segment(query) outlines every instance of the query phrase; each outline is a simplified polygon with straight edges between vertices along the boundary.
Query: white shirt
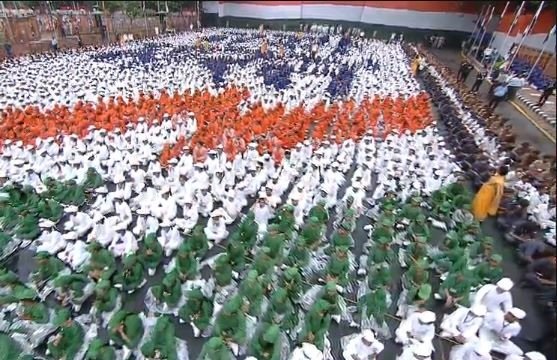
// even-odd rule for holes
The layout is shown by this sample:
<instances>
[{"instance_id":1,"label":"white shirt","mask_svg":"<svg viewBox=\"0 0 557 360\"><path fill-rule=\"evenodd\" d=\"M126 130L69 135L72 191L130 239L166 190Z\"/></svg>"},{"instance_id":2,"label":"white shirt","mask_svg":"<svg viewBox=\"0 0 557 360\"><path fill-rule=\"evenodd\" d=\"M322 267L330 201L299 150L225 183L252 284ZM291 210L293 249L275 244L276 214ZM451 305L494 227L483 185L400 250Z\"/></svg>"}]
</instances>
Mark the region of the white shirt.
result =
<instances>
[{"instance_id":1,"label":"white shirt","mask_svg":"<svg viewBox=\"0 0 557 360\"><path fill-rule=\"evenodd\" d=\"M343 355L346 360L353 360L351 355L356 355L360 359L368 359L372 355L377 355L383 351L384 347L382 343L377 340L373 341L371 345L367 345L362 342L362 336L360 335L355 338L348 343L345 350L343 351Z\"/></svg>"}]
</instances>

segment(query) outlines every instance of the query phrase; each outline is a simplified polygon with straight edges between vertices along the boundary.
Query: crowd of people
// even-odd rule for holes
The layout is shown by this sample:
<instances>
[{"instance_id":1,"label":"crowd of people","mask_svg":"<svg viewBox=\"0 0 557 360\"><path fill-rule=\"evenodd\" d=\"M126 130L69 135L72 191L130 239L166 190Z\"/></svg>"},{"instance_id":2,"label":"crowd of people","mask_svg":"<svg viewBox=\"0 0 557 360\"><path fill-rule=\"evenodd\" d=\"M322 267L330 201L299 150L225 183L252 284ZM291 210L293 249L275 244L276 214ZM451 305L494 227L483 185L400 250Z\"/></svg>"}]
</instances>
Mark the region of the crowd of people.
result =
<instances>
[{"instance_id":1,"label":"crowd of people","mask_svg":"<svg viewBox=\"0 0 557 360\"><path fill-rule=\"evenodd\" d=\"M16 357L39 353L46 344L47 356L58 359L150 358L157 359L228 359L245 356L257 359L344 359L383 358L384 343L392 338L400 347L397 359L432 359L436 320L440 319L441 336L453 343L449 359L490 359L493 352L511 359L544 360L542 353L521 350L511 339L519 334L526 312L513 305L510 291L514 282L501 273L501 256L493 251L493 239L483 233L479 223L494 211L478 205L462 183L468 177L478 188L488 181L494 166L500 166L498 176L508 178L512 169L519 202L503 196L498 222L511 235L523 215L521 226L547 230L547 241L555 240L554 205L543 193L553 181L531 173L533 184L519 169L536 161L554 171L555 159L536 158L526 165L519 162L526 156L511 151L534 152L526 145L514 150L508 128L499 141L490 136L480 142L472 135L483 136L498 118L478 125L484 104L470 110L459 101L472 101L450 73L441 74L453 84L441 80L439 63L425 52L412 70L413 48L357 36L320 32L305 34L215 28L105 48L36 55L10 60L1 66L0 100L2 144L0 162L0 248L3 259L27 247L35 253L36 266L27 279L5 267L0 270L0 343ZM523 260L532 262L524 282L535 283L542 268L533 256L548 251L519 246ZM190 326L193 336L207 338L199 352L190 349L187 339L178 338L175 319ZM331 322L344 323L355 330L341 339L340 350L330 336ZM141 312L134 311L129 296L147 287ZM430 105L436 105L446 130L437 129ZM392 316L401 320L393 336L385 318ZM442 278L440 286L432 286L429 269ZM432 238L433 226L445 234L440 242ZM366 239L353 238L365 223ZM444 304L444 314L436 313L432 302ZM391 272L403 268L400 285ZM426 89L414 77L417 69ZM389 312L396 298L396 315ZM92 302L91 312L82 311Z\"/></svg>"}]
</instances>

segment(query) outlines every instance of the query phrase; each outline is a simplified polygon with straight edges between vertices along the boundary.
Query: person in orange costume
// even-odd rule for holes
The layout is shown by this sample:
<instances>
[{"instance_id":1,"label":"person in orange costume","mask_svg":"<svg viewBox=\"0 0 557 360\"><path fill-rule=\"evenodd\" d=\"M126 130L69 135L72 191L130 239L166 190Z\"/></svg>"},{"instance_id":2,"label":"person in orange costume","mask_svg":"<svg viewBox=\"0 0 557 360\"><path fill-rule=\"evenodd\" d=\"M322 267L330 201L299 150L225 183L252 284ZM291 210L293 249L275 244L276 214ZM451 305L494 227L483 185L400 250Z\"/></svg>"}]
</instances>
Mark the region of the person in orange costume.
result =
<instances>
[{"instance_id":1,"label":"person in orange costume","mask_svg":"<svg viewBox=\"0 0 557 360\"><path fill-rule=\"evenodd\" d=\"M505 177L508 172L508 168L506 166L502 166L498 169L497 173L490 177L488 181L482 185L480 189L475 196L472 203L472 212L474 216L478 221L482 221L486 219L488 215L491 216L496 216L503 194L505 185Z\"/></svg>"}]
</instances>

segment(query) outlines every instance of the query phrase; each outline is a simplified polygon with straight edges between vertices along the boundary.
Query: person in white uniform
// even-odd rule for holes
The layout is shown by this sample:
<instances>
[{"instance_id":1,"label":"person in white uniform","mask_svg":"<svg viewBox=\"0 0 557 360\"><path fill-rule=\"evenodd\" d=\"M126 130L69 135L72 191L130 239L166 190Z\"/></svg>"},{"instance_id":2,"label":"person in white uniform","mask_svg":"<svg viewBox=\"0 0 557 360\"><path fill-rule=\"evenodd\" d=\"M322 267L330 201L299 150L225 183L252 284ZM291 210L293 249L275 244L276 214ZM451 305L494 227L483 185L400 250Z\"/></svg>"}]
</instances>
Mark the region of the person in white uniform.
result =
<instances>
[{"instance_id":1,"label":"person in white uniform","mask_svg":"<svg viewBox=\"0 0 557 360\"><path fill-rule=\"evenodd\" d=\"M521 326L518 320L522 320L526 315L525 311L516 307L511 309L503 315L499 312L494 312L487 315L483 325L479 331L479 336L480 340L490 343L493 351L506 355L523 355L523 351L515 344L511 340L511 338L515 337L521 332Z\"/></svg>"},{"instance_id":2,"label":"person in white uniform","mask_svg":"<svg viewBox=\"0 0 557 360\"><path fill-rule=\"evenodd\" d=\"M482 341L475 341L461 345L453 346L449 356L449 360L492 360L491 351L491 347L490 343Z\"/></svg>"},{"instance_id":3,"label":"person in white uniform","mask_svg":"<svg viewBox=\"0 0 557 360\"><path fill-rule=\"evenodd\" d=\"M512 296L510 292L514 284L510 278L503 278L495 284L487 284L481 287L474 296L472 300L472 305L483 304L487 309L488 313L498 312L507 313L512 307Z\"/></svg>"},{"instance_id":4,"label":"person in white uniform","mask_svg":"<svg viewBox=\"0 0 557 360\"><path fill-rule=\"evenodd\" d=\"M428 311L424 311L422 312L414 312L406 319L402 320L395 333L396 335L395 341L400 344L405 345L410 345L416 341L432 345L430 344L435 335L435 328L434 323L436 318L435 313Z\"/></svg>"},{"instance_id":5,"label":"person in white uniform","mask_svg":"<svg viewBox=\"0 0 557 360\"><path fill-rule=\"evenodd\" d=\"M433 348L431 344L428 344L417 342L416 343L408 346L405 346L402 353L396 357L397 360L432 360Z\"/></svg>"},{"instance_id":6,"label":"person in white uniform","mask_svg":"<svg viewBox=\"0 0 557 360\"><path fill-rule=\"evenodd\" d=\"M348 343L343 351L343 356L345 360L362 360L366 359L371 360L377 359L377 356L384 350L384 345L380 341L376 339L374 334L372 330L366 329L359 335L354 338Z\"/></svg>"},{"instance_id":7,"label":"person in white uniform","mask_svg":"<svg viewBox=\"0 0 557 360\"><path fill-rule=\"evenodd\" d=\"M481 304L477 304L471 308L459 307L453 313L446 315L441 324L442 331L440 336L446 338L453 338L460 343L464 343L476 340L478 332L484 321L484 318L487 312L487 308Z\"/></svg>"},{"instance_id":8,"label":"person in white uniform","mask_svg":"<svg viewBox=\"0 0 557 360\"><path fill-rule=\"evenodd\" d=\"M308 343L302 343L302 345L296 348L290 355L289 360L324 360L323 354L315 345Z\"/></svg>"},{"instance_id":9,"label":"person in white uniform","mask_svg":"<svg viewBox=\"0 0 557 360\"><path fill-rule=\"evenodd\" d=\"M533 351L526 353L523 355L510 355L505 358L505 360L547 360L546 356L536 351Z\"/></svg>"}]
</instances>

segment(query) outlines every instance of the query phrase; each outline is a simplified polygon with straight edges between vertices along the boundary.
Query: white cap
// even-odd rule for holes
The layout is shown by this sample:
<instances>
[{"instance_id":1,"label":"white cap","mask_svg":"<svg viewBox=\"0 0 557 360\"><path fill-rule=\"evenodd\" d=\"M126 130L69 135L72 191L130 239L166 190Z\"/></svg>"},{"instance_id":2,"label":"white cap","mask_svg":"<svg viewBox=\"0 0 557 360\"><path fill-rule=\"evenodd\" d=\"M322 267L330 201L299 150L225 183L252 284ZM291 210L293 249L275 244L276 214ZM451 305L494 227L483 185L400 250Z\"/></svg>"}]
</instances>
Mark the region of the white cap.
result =
<instances>
[{"instance_id":1,"label":"white cap","mask_svg":"<svg viewBox=\"0 0 557 360\"><path fill-rule=\"evenodd\" d=\"M315 345L308 343L304 342L302 345L302 350L304 355L308 358L313 360L314 359L318 360L323 358L323 354L322 353Z\"/></svg>"},{"instance_id":2,"label":"white cap","mask_svg":"<svg viewBox=\"0 0 557 360\"><path fill-rule=\"evenodd\" d=\"M546 360L546 356L536 351L532 351L524 354L525 359L532 360Z\"/></svg>"},{"instance_id":3,"label":"white cap","mask_svg":"<svg viewBox=\"0 0 557 360\"><path fill-rule=\"evenodd\" d=\"M419 315L419 319L422 323L426 323L427 324L435 322L436 316L434 312L430 311L425 311L420 314Z\"/></svg>"},{"instance_id":4,"label":"white cap","mask_svg":"<svg viewBox=\"0 0 557 360\"><path fill-rule=\"evenodd\" d=\"M433 350L431 344L430 344L418 342L413 346L412 347L412 351L414 355L419 356L431 356L431 354Z\"/></svg>"},{"instance_id":5,"label":"white cap","mask_svg":"<svg viewBox=\"0 0 557 360\"><path fill-rule=\"evenodd\" d=\"M372 330L368 329L367 329L362 332L362 338L367 341L370 342L376 341L375 340L375 336Z\"/></svg>"},{"instance_id":6,"label":"white cap","mask_svg":"<svg viewBox=\"0 0 557 360\"><path fill-rule=\"evenodd\" d=\"M514 307L509 310L509 313L519 320L524 319L525 315L526 317L526 313L524 310Z\"/></svg>"},{"instance_id":7,"label":"white cap","mask_svg":"<svg viewBox=\"0 0 557 360\"><path fill-rule=\"evenodd\" d=\"M216 217L220 216L222 217L226 216L226 212L222 208L218 208L211 213L211 217Z\"/></svg>"},{"instance_id":8,"label":"white cap","mask_svg":"<svg viewBox=\"0 0 557 360\"><path fill-rule=\"evenodd\" d=\"M485 316L487 312L487 307L481 304L478 304L473 306L470 309L471 312L477 316Z\"/></svg>"},{"instance_id":9,"label":"white cap","mask_svg":"<svg viewBox=\"0 0 557 360\"><path fill-rule=\"evenodd\" d=\"M474 349L474 351L479 355L486 356L490 355L491 349L491 344L485 341L479 341L475 344Z\"/></svg>"},{"instance_id":10,"label":"white cap","mask_svg":"<svg viewBox=\"0 0 557 360\"><path fill-rule=\"evenodd\" d=\"M501 279L496 283L497 287L498 287L504 291L510 291L514 284L512 280L506 277Z\"/></svg>"}]
</instances>

